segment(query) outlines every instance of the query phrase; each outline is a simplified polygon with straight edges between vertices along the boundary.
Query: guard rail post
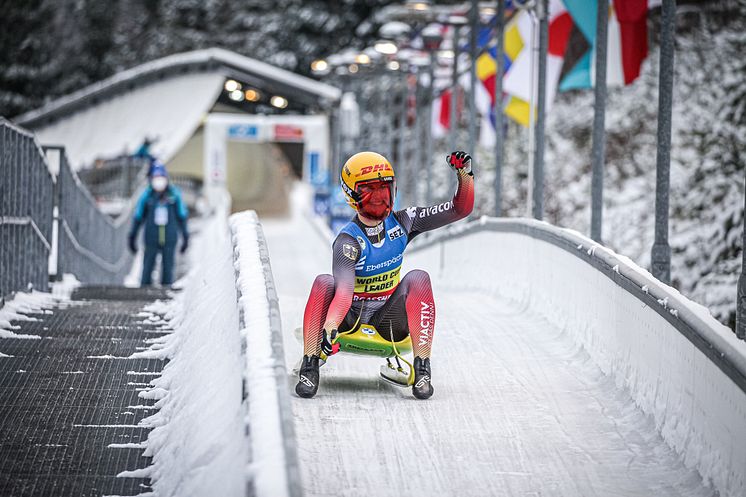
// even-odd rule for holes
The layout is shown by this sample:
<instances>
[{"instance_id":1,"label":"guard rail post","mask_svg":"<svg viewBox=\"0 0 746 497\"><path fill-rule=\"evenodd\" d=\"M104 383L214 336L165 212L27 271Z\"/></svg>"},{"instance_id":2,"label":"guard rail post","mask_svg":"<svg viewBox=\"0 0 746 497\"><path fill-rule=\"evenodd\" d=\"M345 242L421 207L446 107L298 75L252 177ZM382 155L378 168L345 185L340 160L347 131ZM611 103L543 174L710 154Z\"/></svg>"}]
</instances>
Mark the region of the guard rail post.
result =
<instances>
[{"instance_id":1,"label":"guard rail post","mask_svg":"<svg viewBox=\"0 0 746 497\"><path fill-rule=\"evenodd\" d=\"M675 0L663 0L661 24L661 37L658 116L656 172L655 233L655 240L651 255L651 266L653 276L666 284L670 284L671 278L671 250L668 239L669 221L670 158L672 115L672 97L674 62L674 46L675 14L676 4Z\"/></svg>"},{"instance_id":2,"label":"guard rail post","mask_svg":"<svg viewBox=\"0 0 746 497\"><path fill-rule=\"evenodd\" d=\"M746 340L746 190L745 188L744 203L744 211L742 223L743 227L742 240L742 264L741 273L739 277L738 284L736 308L736 334L739 339Z\"/></svg>"}]
</instances>

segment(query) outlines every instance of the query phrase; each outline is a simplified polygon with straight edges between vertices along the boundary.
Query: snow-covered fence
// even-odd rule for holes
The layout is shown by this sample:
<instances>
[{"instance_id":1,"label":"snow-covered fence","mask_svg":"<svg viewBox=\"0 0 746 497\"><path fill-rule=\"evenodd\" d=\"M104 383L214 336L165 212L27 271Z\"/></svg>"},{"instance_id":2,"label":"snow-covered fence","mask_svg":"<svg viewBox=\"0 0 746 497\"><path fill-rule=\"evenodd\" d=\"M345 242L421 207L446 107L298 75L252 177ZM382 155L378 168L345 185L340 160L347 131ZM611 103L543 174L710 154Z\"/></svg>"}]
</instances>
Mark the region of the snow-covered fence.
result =
<instances>
[{"instance_id":1,"label":"snow-covered fence","mask_svg":"<svg viewBox=\"0 0 746 497\"><path fill-rule=\"evenodd\" d=\"M130 269L133 257L127 249L127 236L130 221L135 205L135 197L131 198L128 206L116 220L112 220L109 216L100 211L95 200L69 165L63 148L58 147L44 147L48 154L59 153L58 198L59 223L58 232L58 263L57 274L68 273L74 274L79 281L86 283L109 284L122 282Z\"/></svg>"},{"instance_id":2,"label":"snow-covered fence","mask_svg":"<svg viewBox=\"0 0 746 497\"><path fill-rule=\"evenodd\" d=\"M533 220L484 219L428 238L416 246L407 262L449 279L454 287L462 286L496 294L528 305L554 322L584 348L603 372L615 378L617 385L627 390L638 406L653 418L663 438L680 455L687 466L695 468L724 497L746 496L746 343L739 341L731 331L711 317L708 311L657 280L630 260L598 245L580 234Z\"/></svg>"},{"instance_id":3,"label":"snow-covered fence","mask_svg":"<svg viewBox=\"0 0 746 497\"><path fill-rule=\"evenodd\" d=\"M12 292L26 290L30 285L39 290L46 291L50 274L61 276L63 272L75 275L78 280L87 283L122 283L132 263L132 257L127 250L126 239L129 219L134 208L134 198L130 199L129 207L116 221L100 211L94 199L69 166L62 147L40 147L34 135L0 118L0 301Z\"/></svg>"},{"instance_id":4,"label":"snow-covered fence","mask_svg":"<svg viewBox=\"0 0 746 497\"><path fill-rule=\"evenodd\" d=\"M27 289L30 284L37 290L46 291L48 287L48 259L52 243L53 181L41 150L33 135L0 118L0 307L4 297L13 292Z\"/></svg>"},{"instance_id":5,"label":"snow-covered fence","mask_svg":"<svg viewBox=\"0 0 746 497\"><path fill-rule=\"evenodd\" d=\"M146 158L127 155L122 155L101 162L101 167L82 169L75 171L79 179L94 198L99 201L114 202L120 202L124 199L128 199L134 195L138 185L144 183L150 161ZM173 177L169 177L170 181L173 185Z\"/></svg>"},{"instance_id":6,"label":"snow-covered fence","mask_svg":"<svg viewBox=\"0 0 746 497\"><path fill-rule=\"evenodd\" d=\"M245 360L244 396L247 403L249 439L251 449L252 495L259 497L296 497L302 494L295 442L294 427L288 392L278 300L271 271L269 255L262 229L255 212L248 211L232 215L230 221L233 245L239 308L239 317Z\"/></svg>"}]
</instances>

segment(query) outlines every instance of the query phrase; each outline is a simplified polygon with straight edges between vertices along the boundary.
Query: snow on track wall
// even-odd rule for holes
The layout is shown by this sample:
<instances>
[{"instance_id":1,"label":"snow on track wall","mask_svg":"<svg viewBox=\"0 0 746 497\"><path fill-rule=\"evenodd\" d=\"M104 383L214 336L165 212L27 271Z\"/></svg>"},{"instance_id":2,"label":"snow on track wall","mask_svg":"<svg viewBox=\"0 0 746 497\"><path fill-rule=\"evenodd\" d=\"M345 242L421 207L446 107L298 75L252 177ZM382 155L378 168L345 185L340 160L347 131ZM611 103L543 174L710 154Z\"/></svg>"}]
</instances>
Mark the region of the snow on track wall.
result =
<instances>
[{"instance_id":1,"label":"snow on track wall","mask_svg":"<svg viewBox=\"0 0 746 497\"><path fill-rule=\"evenodd\" d=\"M722 497L740 497L746 494L746 384L746 343L738 341L733 333L710 316L707 310L683 297L674 289L662 284L629 260L576 233L536 221L486 219L419 242L410 254L407 266L422 268L453 281L453 286L483 291L521 302L542 313L555 322L584 347L604 373L612 376L619 387L627 390L640 408L653 417L662 436L682 457L687 466L696 467L707 483L715 487Z\"/></svg>"},{"instance_id":2,"label":"snow on track wall","mask_svg":"<svg viewBox=\"0 0 746 497\"><path fill-rule=\"evenodd\" d=\"M239 321L231 245L226 214L219 214L204 225L203 231L197 235L190 259L196 263L184 283L184 289L168 306L166 315L174 332L162 343L150 350L134 354L143 357L166 357L170 359L161 376L152 381L153 389L141 393L142 397L158 400L159 411L143 422L156 428L149 434L146 455L153 455L153 465L144 473L131 476L152 476L155 496L200 497L210 495L242 497L247 493L246 463L249 459L242 399L242 365ZM156 311L163 304L157 303L148 310Z\"/></svg>"},{"instance_id":3,"label":"snow on track wall","mask_svg":"<svg viewBox=\"0 0 746 497\"><path fill-rule=\"evenodd\" d=\"M260 497L296 497L302 495L298 465L292 415L289 403L278 300L269 262L269 255L263 233L255 212L247 211L232 215L230 221L232 234L241 328L245 365L245 383L244 392L248 405L248 419L253 487L251 494Z\"/></svg>"},{"instance_id":4,"label":"snow on track wall","mask_svg":"<svg viewBox=\"0 0 746 497\"><path fill-rule=\"evenodd\" d=\"M251 211L228 216L220 211L205 224L195 243L191 259L193 267L184 284L184 290L167 306L157 303L147 309L151 312L165 312L173 332L149 350L137 353L133 357L166 357L170 359L162 374L142 396L158 400L160 411L143 421L154 428L148 437L147 454L153 456L153 465L139 472L121 476L151 476L155 495L206 496L298 497L302 495L296 454L292 414L289 407L278 303L263 234L255 213Z\"/></svg>"}]
</instances>

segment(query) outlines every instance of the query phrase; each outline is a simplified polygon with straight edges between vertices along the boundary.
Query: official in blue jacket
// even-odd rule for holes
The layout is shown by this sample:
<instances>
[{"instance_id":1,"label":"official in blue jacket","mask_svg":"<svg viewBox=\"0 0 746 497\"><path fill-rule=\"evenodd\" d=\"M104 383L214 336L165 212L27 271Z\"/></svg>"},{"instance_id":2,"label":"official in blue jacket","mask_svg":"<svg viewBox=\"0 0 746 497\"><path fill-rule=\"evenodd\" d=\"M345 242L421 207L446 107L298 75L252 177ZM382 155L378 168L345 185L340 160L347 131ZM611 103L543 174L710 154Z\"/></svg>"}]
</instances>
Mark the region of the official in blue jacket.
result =
<instances>
[{"instance_id":1,"label":"official in blue jacket","mask_svg":"<svg viewBox=\"0 0 746 497\"><path fill-rule=\"evenodd\" d=\"M188 211L184 203L179 189L169 183L167 171L161 163L155 163L150 169L150 184L139 198L135 211L129 237L129 248L134 254L137 250L137 235L141 225L145 223L144 234L144 258L141 285L152 285L152 274L158 252L162 260L161 279L161 285L171 285L173 280L174 257L180 231L182 236L181 253L185 252L188 246L189 236L187 225Z\"/></svg>"}]
</instances>

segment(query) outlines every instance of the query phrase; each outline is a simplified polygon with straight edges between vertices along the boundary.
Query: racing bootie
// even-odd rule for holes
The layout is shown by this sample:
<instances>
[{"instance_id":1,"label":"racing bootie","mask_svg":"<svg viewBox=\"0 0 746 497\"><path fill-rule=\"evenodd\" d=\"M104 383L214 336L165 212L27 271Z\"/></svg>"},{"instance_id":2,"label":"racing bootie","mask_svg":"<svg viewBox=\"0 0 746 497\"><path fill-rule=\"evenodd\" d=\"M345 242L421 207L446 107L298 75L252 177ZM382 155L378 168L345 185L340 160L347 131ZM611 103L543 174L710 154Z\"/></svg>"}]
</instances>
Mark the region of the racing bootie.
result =
<instances>
[{"instance_id":1,"label":"racing bootie","mask_svg":"<svg viewBox=\"0 0 746 497\"><path fill-rule=\"evenodd\" d=\"M295 389L298 396L305 398L311 398L317 393L319 382L319 374L320 360L319 356L313 355L310 356L306 355L303 358L302 364L299 371L299 381L297 384Z\"/></svg>"},{"instance_id":2,"label":"racing bootie","mask_svg":"<svg viewBox=\"0 0 746 497\"><path fill-rule=\"evenodd\" d=\"M414 384L412 390L414 396L419 399L428 399L433 395L434 391L431 381L430 359L428 358L423 359L419 357L415 357L413 366L415 374Z\"/></svg>"}]
</instances>

